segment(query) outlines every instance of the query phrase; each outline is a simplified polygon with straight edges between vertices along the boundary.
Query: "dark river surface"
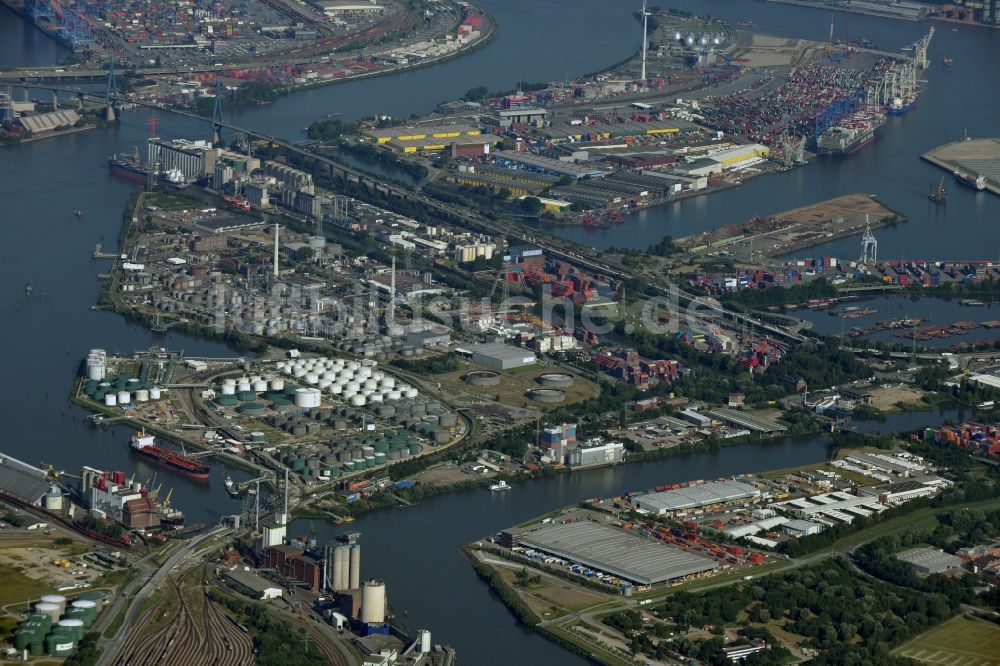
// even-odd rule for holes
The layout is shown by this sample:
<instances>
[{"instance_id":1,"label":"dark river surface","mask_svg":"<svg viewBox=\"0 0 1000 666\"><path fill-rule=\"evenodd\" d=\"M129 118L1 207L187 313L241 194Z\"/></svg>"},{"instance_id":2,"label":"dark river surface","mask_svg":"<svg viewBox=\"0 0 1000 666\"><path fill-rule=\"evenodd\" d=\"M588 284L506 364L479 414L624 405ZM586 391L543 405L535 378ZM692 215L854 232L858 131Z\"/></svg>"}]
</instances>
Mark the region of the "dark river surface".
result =
<instances>
[{"instance_id":1,"label":"dark river surface","mask_svg":"<svg viewBox=\"0 0 1000 666\"><path fill-rule=\"evenodd\" d=\"M4 374L0 381L5 433L0 450L34 464L45 462L72 471L85 464L150 476L154 471L127 453L127 428L92 429L83 411L66 404L71 381L89 347L125 352L156 345L200 355L232 355L226 347L173 334L159 337L112 314L91 311L106 264L90 260L94 243L113 244L131 185L108 176L104 161L113 152L130 152L145 141L147 113L128 113L119 127L0 149L0 219L5 237L0 247L0 304ZM912 218L908 223L878 232L882 256L996 257L1000 236L994 228L1000 208L996 197L954 189L946 210L929 211L924 194L940 173L917 158L926 149L960 137L966 127L974 137L996 131L1000 100L1000 69L983 65L997 60L1000 31L939 23L926 89L914 111L889 121L873 145L847 160L819 160L806 168L749 181L740 188L644 212L610 231L565 230L562 234L590 245L644 247L667 233L676 236L850 192L868 191ZM464 664L504 664L515 658L531 664L580 664L585 663L523 630L488 593L456 551L460 545L564 504L664 483L802 464L823 459L826 453L822 437L730 447L720 451L526 482L500 496L482 490L435 498L404 510L373 513L351 526L362 533L364 575L386 578L391 603L408 613L409 628L431 628L436 641L456 646ZM518 80L541 81L577 76L621 59L638 48L639 32L628 5L609 0L484 0L502 27L496 41L471 55L427 69L297 93L268 106L225 113L237 123L295 140L305 124L335 112L348 119L379 113L401 116L424 113L473 87L512 88ZM747 0L700 2L677 0L671 6L715 13L734 23L750 16L761 32L825 40L829 13ZM158 478L175 487L174 502L194 520L209 523L239 508L221 486L227 471L240 480L248 475L216 464L207 485L160 473ZM11 12L0 8L0 67L53 64L66 53ZM872 38L884 48L897 48L918 38L929 26L851 15L851 35ZM207 124L162 114L161 137L207 137ZM814 251L853 258L858 252L854 238ZM950 413L902 418L913 426L938 423ZM956 60L950 71L938 66L943 51ZM334 535L335 527L317 524L322 538ZM299 521L291 533L308 533L308 525ZM25 297L24 284L34 281L34 294Z\"/></svg>"}]
</instances>

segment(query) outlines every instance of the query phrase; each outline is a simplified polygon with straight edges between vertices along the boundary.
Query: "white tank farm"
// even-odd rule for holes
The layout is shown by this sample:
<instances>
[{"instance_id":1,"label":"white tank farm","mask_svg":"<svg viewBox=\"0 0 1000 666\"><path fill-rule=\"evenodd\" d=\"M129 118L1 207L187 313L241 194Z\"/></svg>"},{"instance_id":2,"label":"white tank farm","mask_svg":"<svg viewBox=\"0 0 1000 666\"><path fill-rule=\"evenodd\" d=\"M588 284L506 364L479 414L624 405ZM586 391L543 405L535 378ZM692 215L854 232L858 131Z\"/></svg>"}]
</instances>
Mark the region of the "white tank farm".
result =
<instances>
[{"instance_id":1,"label":"white tank farm","mask_svg":"<svg viewBox=\"0 0 1000 666\"><path fill-rule=\"evenodd\" d=\"M373 379L369 379L364 382L363 387L366 389L374 390L378 388L378 382Z\"/></svg>"},{"instance_id":2,"label":"white tank farm","mask_svg":"<svg viewBox=\"0 0 1000 666\"><path fill-rule=\"evenodd\" d=\"M279 361L276 365L276 367L279 371L285 369L287 364L283 361Z\"/></svg>"},{"instance_id":3,"label":"white tank farm","mask_svg":"<svg viewBox=\"0 0 1000 666\"><path fill-rule=\"evenodd\" d=\"M269 381L269 386L272 391L280 391L284 389L285 385L284 380L280 378L276 378Z\"/></svg>"},{"instance_id":4,"label":"white tank farm","mask_svg":"<svg viewBox=\"0 0 1000 666\"><path fill-rule=\"evenodd\" d=\"M401 391L397 390L390 390L386 396L386 399L390 401L397 401L401 399L402 395Z\"/></svg>"},{"instance_id":5,"label":"white tank farm","mask_svg":"<svg viewBox=\"0 0 1000 666\"><path fill-rule=\"evenodd\" d=\"M40 602L54 604L58 606L61 613L65 612L67 604L67 599L65 596L57 594L47 594L49 595L44 595L40 598Z\"/></svg>"},{"instance_id":6,"label":"white tank farm","mask_svg":"<svg viewBox=\"0 0 1000 666\"><path fill-rule=\"evenodd\" d=\"M332 381L325 379L320 379L318 383L318 387L322 390L324 390L328 388L328 387L332 385Z\"/></svg>"},{"instance_id":7,"label":"white tank farm","mask_svg":"<svg viewBox=\"0 0 1000 666\"><path fill-rule=\"evenodd\" d=\"M235 384L224 384L222 387L222 395L235 395L236 391L236 387Z\"/></svg>"},{"instance_id":8,"label":"white tank farm","mask_svg":"<svg viewBox=\"0 0 1000 666\"><path fill-rule=\"evenodd\" d=\"M305 376L306 382L312 385L318 384L319 380L319 376L314 373L310 373Z\"/></svg>"},{"instance_id":9,"label":"white tank farm","mask_svg":"<svg viewBox=\"0 0 1000 666\"><path fill-rule=\"evenodd\" d=\"M105 406L117 406L117 396L114 392L105 394L104 402Z\"/></svg>"},{"instance_id":10,"label":"white tank farm","mask_svg":"<svg viewBox=\"0 0 1000 666\"><path fill-rule=\"evenodd\" d=\"M150 400L160 400L162 396L161 388L156 387L150 388Z\"/></svg>"},{"instance_id":11,"label":"white tank farm","mask_svg":"<svg viewBox=\"0 0 1000 666\"><path fill-rule=\"evenodd\" d=\"M334 381L337 377L336 373L329 370L327 370L322 373L321 378L322 379L330 382Z\"/></svg>"},{"instance_id":12,"label":"white tank farm","mask_svg":"<svg viewBox=\"0 0 1000 666\"><path fill-rule=\"evenodd\" d=\"M368 401L371 403L380 403L384 401L384 397L381 393L374 392L368 396Z\"/></svg>"},{"instance_id":13,"label":"white tank farm","mask_svg":"<svg viewBox=\"0 0 1000 666\"><path fill-rule=\"evenodd\" d=\"M145 402L149 401L150 395L149 390L145 389L140 389L136 391L135 397L137 402Z\"/></svg>"},{"instance_id":14,"label":"white tank farm","mask_svg":"<svg viewBox=\"0 0 1000 666\"><path fill-rule=\"evenodd\" d=\"M387 376L380 379L380 385L387 388L394 388L396 383L394 378Z\"/></svg>"},{"instance_id":15,"label":"white tank farm","mask_svg":"<svg viewBox=\"0 0 1000 666\"><path fill-rule=\"evenodd\" d=\"M253 382L253 390L258 393L264 392L268 390L268 383L263 380L259 379Z\"/></svg>"},{"instance_id":16,"label":"white tank farm","mask_svg":"<svg viewBox=\"0 0 1000 666\"><path fill-rule=\"evenodd\" d=\"M130 403L131 399L130 393L127 391L119 391L117 394L117 400L119 405L122 405Z\"/></svg>"},{"instance_id":17,"label":"white tank farm","mask_svg":"<svg viewBox=\"0 0 1000 666\"><path fill-rule=\"evenodd\" d=\"M328 392L335 395L339 395L343 393L343 386L335 383L331 383L327 388Z\"/></svg>"},{"instance_id":18,"label":"white tank farm","mask_svg":"<svg viewBox=\"0 0 1000 666\"><path fill-rule=\"evenodd\" d=\"M53 624L57 623L62 613L58 604L53 603L43 602L35 603L35 612L40 615L48 616Z\"/></svg>"},{"instance_id":19,"label":"white tank farm","mask_svg":"<svg viewBox=\"0 0 1000 666\"><path fill-rule=\"evenodd\" d=\"M366 400L365 396L361 395L353 395L350 399L350 403L354 406L363 406L366 404Z\"/></svg>"},{"instance_id":20,"label":"white tank farm","mask_svg":"<svg viewBox=\"0 0 1000 666\"><path fill-rule=\"evenodd\" d=\"M295 407L306 408L312 408L319 407L321 403L321 395L319 390L314 388L301 388L296 390L294 400Z\"/></svg>"},{"instance_id":21,"label":"white tank farm","mask_svg":"<svg viewBox=\"0 0 1000 666\"><path fill-rule=\"evenodd\" d=\"M246 380L242 380L238 382L237 388L239 392L247 392L252 391L252 386L250 382Z\"/></svg>"},{"instance_id":22,"label":"white tank farm","mask_svg":"<svg viewBox=\"0 0 1000 666\"><path fill-rule=\"evenodd\" d=\"M414 388L410 387L405 389L404 394L405 398L416 398L419 392Z\"/></svg>"},{"instance_id":23,"label":"white tank farm","mask_svg":"<svg viewBox=\"0 0 1000 666\"><path fill-rule=\"evenodd\" d=\"M360 364L354 361L351 361L347 363L347 368L353 372L356 371L361 367Z\"/></svg>"}]
</instances>

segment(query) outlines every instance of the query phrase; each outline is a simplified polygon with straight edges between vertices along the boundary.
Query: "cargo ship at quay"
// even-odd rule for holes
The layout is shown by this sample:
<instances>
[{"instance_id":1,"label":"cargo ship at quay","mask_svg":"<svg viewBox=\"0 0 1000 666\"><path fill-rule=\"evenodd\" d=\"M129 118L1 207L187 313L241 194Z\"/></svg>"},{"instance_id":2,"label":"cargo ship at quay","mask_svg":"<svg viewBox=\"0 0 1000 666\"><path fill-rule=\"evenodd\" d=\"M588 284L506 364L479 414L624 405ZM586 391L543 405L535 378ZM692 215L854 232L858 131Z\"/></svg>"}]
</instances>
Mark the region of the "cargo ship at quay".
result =
<instances>
[{"instance_id":1,"label":"cargo ship at quay","mask_svg":"<svg viewBox=\"0 0 1000 666\"><path fill-rule=\"evenodd\" d=\"M854 153L873 141L878 130L885 122L885 115L879 111L867 110L855 113L842 119L818 135L816 139L816 153L823 155L844 155Z\"/></svg>"},{"instance_id":2,"label":"cargo ship at quay","mask_svg":"<svg viewBox=\"0 0 1000 666\"><path fill-rule=\"evenodd\" d=\"M150 460L178 473L197 479L207 479L210 471L209 465L193 458L160 447L156 444L154 436L148 435L143 431L139 431L131 438L130 447L134 453Z\"/></svg>"}]
</instances>

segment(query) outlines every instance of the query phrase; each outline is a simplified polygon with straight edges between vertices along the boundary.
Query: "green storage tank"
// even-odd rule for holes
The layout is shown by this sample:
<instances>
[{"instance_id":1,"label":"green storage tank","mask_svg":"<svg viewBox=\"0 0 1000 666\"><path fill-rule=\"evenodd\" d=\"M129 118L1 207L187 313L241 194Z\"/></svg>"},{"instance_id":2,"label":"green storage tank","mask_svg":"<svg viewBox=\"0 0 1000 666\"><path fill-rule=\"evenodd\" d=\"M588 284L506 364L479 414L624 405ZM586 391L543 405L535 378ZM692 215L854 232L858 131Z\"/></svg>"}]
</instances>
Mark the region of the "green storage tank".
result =
<instances>
[{"instance_id":1,"label":"green storage tank","mask_svg":"<svg viewBox=\"0 0 1000 666\"><path fill-rule=\"evenodd\" d=\"M23 628L16 631L15 630L13 644L16 650L24 650L34 638L35 634L32 630Z\"/></svg>"},{"instance_id":2,"label":"green storage tank","mask_svg":"<svg viewBox=\"0 0 1000 666\"><path fill-rule=\"evenodd\" d=\"M51 635L58 635L67 638L71 640L75 640L75 635L76 633L74 629L69 627L54 626L50 634Z\"/></svg>"},{"instance_id":3,"label":"green storage tank","mask_svg":"<svg viewBox=\"0 0 1000 666\"><path fill-rule=\"evenodd\" d=\"M330 476L331 480L336 480L341 476L342 472L340 468L335 467L330 469Z\"/></svg>"},{"instance_id":4,"label":"green storage tank","mask_svg":"<svg viewBox=\"0 0 1000 666\"><path fill-rule=\"evenodd\" d=\"M273 398L272 402L274 406L286 406L291 404L290 400L284 397Z\"/></svg>"},{"instance_id":5,"label":"green storage tank","mask_svg":"<svg viewBox=\"0 0 1000 666\"><path fill-rule=\"evenodd\" d=\"M300 471L306 468L306 460L302 458L294 458L292 461L291 466L293 470Z\"/></svg>"},{"instance_id":6,"label":"green storage tank","mask_svg":"<svg viewBox=\"0 0 1000 666\"><path fill-rule=\"evenodd\" d=\"M387 458L385 453L381 452L376 452L374 459L375 461L375 465L382 465L386 463Z\"/></svg>"},{"instance_id":7,"label":"green storage tank","mask_svg":"<svg viewBox=\"0 0 1000 666\"><path fill-rule=\"evenodd\" d=\"M242 402L252 401L256 399L256 394L252 391L240 391L236 393L237 399Z\"/></svg>"},{"instance_id":8,"label":"green storage tank","mask_svg":"<svg viewBox=\"0 0 1000 666\"><path fill-rule=\"evenodd\" d=\"M299 387L295 385L286 384L284 389L284 393L286 397L294 397L296 392Z\"/></svg>"},{"instance_id":9,"label":"green storage tank","mask_svg":"<svg viewBox=\"0 0 1000 666\"><path fill-rule=\"evenodd\" d=\"M345 463L344 462L343 468L344 472L351 472L355 471L355 466L353 461L349 461Z\"/></svg>"},{"instance_id":10,"label":"green storage tank","mask_svg":"<svg viewBox=\"0 0 1000 666\"><path fill-rule=\"evenodd\" d=\"M76 642L67 637L56 635L50 635L45 639L46 652L51 656L64 658L70 656L75 650Z\"/></svg>"},{"instance_id":11,"label":"green storage tank","mask_svg":"<svg viewBox=\"0 0 1000 666\"><path fill-rule=\"evenodd\" d=\"M37 640L31 641L28 644L29 654L32 656L40 656L44 654L44 640L42 637L38 637Z\"/></svg>"},{"instance_id":12,"label":"green storage tank","mask_svg":"<svg viewBox=\"0 0 1000 666\"><path fill-rule=\"evenodd\" d=\"M83 637L84 630L82 621L78 619L63 619L59 621L58 626L72 629L74 638L78 641Z\"/></svg>"},{"instance_id":13,"label":"green storage tank","mask_svg":"<svg viewBox=\"0 0 1000 666\"><path fill-rule=\"evenodd\" d=\"M234 406L238 403L236 395L227 395L223 394L216 397L216 403L221 406L229 407Z\"/></svg>"},{"instance_id":14,"label":"green storage tank","mask_svg":"<svg viewBox=\"0 0 1000 666\"><path fill-rule=\"evenodd\" d=\"M411 455L415 455L420 453L422 446L418 443L412 443L409 447L409 451Z\"/></svg>"},{"instance_id":15,"label":"green storage tank","mask_svg":"<svg viewBox=\"0 0 1000 666\"><path fill-rule=\"evenodd\" d=\"M33 614L28 617L24 624L26 625L30 623L31 627L40 626L43 634L48 632L52 626L52 620L50 616L42 614Z\"/></svg>"},{"instance_id":16,"label":"green storage tank","mask_svg":"<svg viewBox=\"0 0 1000 666\"><path fill-rule=\"evenodd\" d=\"M69 608L64 615L64 618L69 619L78 619L82 621L84 629L92 625L93 620L92 611L82 608Z\"/></svg>"}]
</instances>

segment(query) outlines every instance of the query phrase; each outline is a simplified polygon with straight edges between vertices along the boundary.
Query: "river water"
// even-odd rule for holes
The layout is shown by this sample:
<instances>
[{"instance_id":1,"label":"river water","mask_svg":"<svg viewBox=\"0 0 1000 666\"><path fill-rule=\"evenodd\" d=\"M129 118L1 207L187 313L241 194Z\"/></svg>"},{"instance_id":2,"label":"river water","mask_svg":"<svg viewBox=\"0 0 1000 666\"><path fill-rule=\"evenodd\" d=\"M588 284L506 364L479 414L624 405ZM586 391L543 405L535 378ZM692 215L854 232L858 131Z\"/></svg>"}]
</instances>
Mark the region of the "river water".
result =
<instances>
[{"instance_id":1,"label":"river water","mask_svg":"<svg viewBox=\"0 0 1000 666\"><path fill-rule=\"evenodd\" d=\"M84 464L123 470L148 479L154 472L128 454L126 428L92 429L83 411L66 404L70 382L88 348L97 347L125 352L156 345L202 355L228 355L226 347L173 334L157 336L114 315L91 311L106 265L89 259L95 242L114 243L131 186L108 176L103 160L114 152L130 152L147 137L147 113L129 113L119 127L0 149L0 219L5 237L0 247L3 368L0 387L6 436L0 450L35 464L43 461L71 471ZM353 525L363 533L365 574L386 578L395 608L409 612L411 628L430 627L438 640L456 646L465 664L502 664L516 656L527 663L576 664L584 663L518 627L503 607L492 602L456 550L461 544L548 510L586 498L671 482L819 461L825 453L821 438L727 448L720 452L526 482L499 498L483 490L436 498L405 510L374 513ZM932 50L936 62L944 48L956 61L948 72L935 65L928 73L929 85L916 110L889 123L872 147L845 162L825 161L786 174L765 177L728 192L642 213L616 230L587 234L571 229L565 233L592 245L644 246L666 233L677 235L858 190L872 191L914 219L905 225L879 232L884 254L996 256L997 235L988 225L1000 210L988 196L957 191L937 219L925 210L923 195L938 173L916 159L920 151L960 136L963 126L979 135L996 128L1000 73L982 65L995 59L1000 32L942 24ZM575 76L619 60L635 50L640 38L629 8L614 0L486 0L484 4L498 16L501 30L495 42L469 56L414 72L313 90L284 98L270 106L226 113L240 124L294 139L307 123L337 111L347 120L380 112L400 116L423 113L479 84L492 89L513 88L518 80L536 81ZM828 13L745 0L705 3L676 0L673 6L712 11L733 22L749 17L765 31L823 39L828 28ZM0 9L0 67L53 64L65 52L6 10ZM175 487L174 500L195 521L211 522L240 508L221 487L227 470L216 464L208 485L160 474L158 478ZM851 16L851 35L873 38L886 48L914 41L927 26ZM161 137L207 137L208 125L167 115L159 119ZM853 240L830 251L852 257ZM959 121L948 117L959 99L965 100ZM23 285L33 279L35 293L26 298ZM308 525L297 523L292 533L307 533ZM326 538L334 528L317 526Z\"/></svg>"}]
</instances>

